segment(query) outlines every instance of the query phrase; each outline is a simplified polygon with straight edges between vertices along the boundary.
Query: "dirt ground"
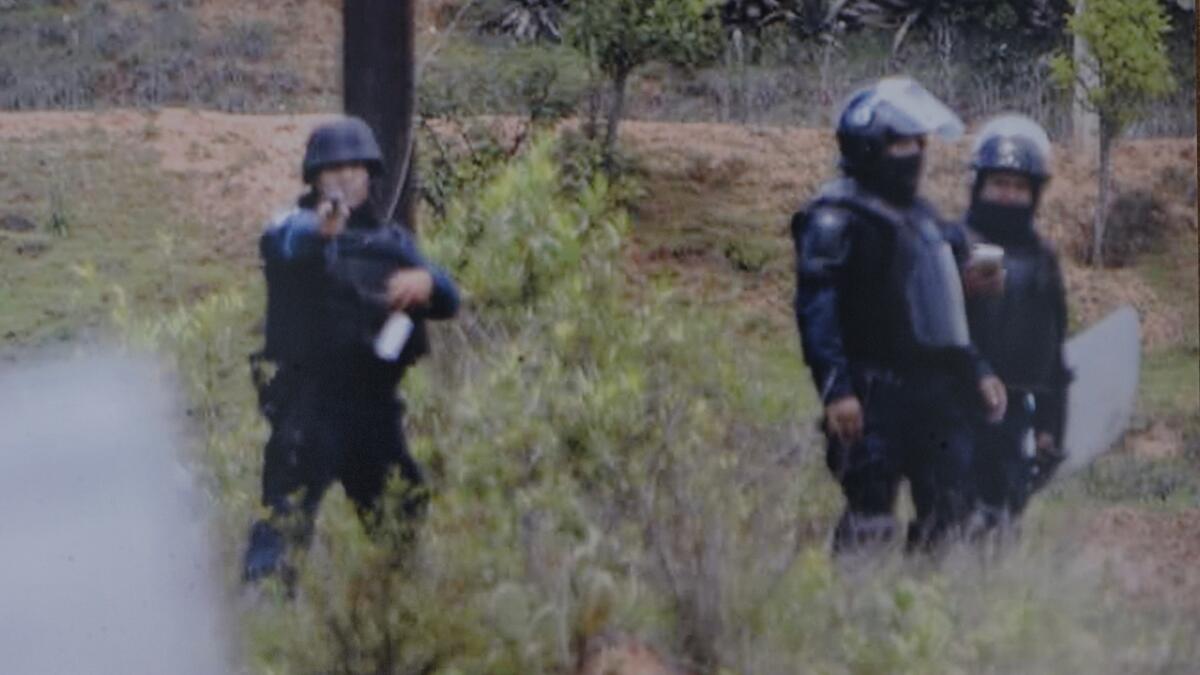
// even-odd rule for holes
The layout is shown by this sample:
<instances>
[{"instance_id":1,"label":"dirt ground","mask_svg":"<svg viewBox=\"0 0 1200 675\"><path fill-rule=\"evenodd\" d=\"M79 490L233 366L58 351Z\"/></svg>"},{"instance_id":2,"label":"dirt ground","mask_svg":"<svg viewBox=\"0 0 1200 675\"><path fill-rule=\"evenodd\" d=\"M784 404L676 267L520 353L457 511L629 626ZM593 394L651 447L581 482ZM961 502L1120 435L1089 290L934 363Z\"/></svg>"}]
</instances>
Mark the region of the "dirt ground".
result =
<instances>
[{"instance_id":1,"label":"dirt ground","mask_svg":"<svg viewBox=\"0 0 1200 675\"><path fill-rule=\"evenodd\" d=\"M659 223L674 223L673 229L685 231L702 220L708 227L735 226L776 239L776 245L790 250L786 227L791 213L825 181L836 175L836 146L828 130L752 128L712 124L629 123L625 137L642 161L655 198L646 202L639 215L641 226L648 229ZM1055 177L1049 184L1040 214L1040 227L1062 253L1072 309L1080 325L1087 325L1123 304L1132 304L1141 314L1146 345L1155 348L1179 342L1185 331L1185 314L1158 295L1134 269L1094 269L1078 263L1073 254L1086 248L1097 191L1096 170L1062 147L1056 148ZM1195 185L1196 143L1192 138L1125 141L1116 147L1114 184L1125 192L1144 191L1154 195L1166 210L1161 215L1170 238L1196 232ZM973 139L968 137L952 145L933 145L926 175L926 192L947 216L962 213L968 198L969 174L966 168ZM709 275L728 266L717 251L672 251L670 256L653 250L640 252L646 260L687 258ZM775 282L749 287L775 295L764 301L783 313L788 311L790 270ZM1190 255L1190 273L1183 274L1194 302L1197 285L1195 255ZM734 214L759 214L760 218L749 222ZM1163 180L1174 176L1190 177L1192 182ZM680 217L692 218L694 223L679 223ZM699 217L707 208L709 218Z\"/></svg>"},{"instance_id":2,"label":"dirt ground","mask_svg":"<svg viewBox=\"0 0 1200 675\"><path fill-rule=\"evenodd\" d=\"M1165 600L1173 605L1193 608L1200 607L1200 567L1195 563L1200 556L1200 509L1164 511L1117 506L1101 510L1089 525L1086 537L1089 556L1108 566L1112 577L1123 590L1135 596L1149 596L1160 601Z\"/></svg>"}]
</instances>

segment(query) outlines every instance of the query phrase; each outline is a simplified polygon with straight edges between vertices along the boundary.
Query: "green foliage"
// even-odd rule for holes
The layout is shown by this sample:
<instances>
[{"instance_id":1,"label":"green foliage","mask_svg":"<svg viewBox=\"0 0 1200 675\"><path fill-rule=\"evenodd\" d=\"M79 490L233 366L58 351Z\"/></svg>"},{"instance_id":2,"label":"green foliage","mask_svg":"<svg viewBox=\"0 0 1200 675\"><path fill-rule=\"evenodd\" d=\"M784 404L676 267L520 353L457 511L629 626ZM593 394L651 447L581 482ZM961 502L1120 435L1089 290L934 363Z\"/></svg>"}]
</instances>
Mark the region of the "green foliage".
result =
<instances>
[{"instance_id":1,"label":"green foliage","mask_svg":"<svg viewBox=\"0 0 1200 675\"><path fill-rule=\"evenodd\" d=\"M472 43L452 38L425 68L418 86L418 106L423 117L441 117L486 114L518 114L536 120L556 119L572 113L583 95L586 85L586 64L576 51L562 46L528 46L506 47Z\"/></svg>"},{"instance_id":2,"label":"green foliage","mask_svg":"<svg viewBox=\"0 0 1200 675\"><path fill-rule=\"evenodd\" d=\"M653 59L676 63L693 64L712 54L715 45L717 24L711 11L713 3L708 0L594 0L587 2L575 3L570 7L567 22L568 42L588 56L601 72L615 80Z\"/></svg>"},{"instance_id":3,"label":"green foliage","mask_svg":"<svg viewBox=\"0 0 1200 675\"><path fill-rule=\"evenodd\" d=\"M1090 261L1096 265L1102 265L1111 171L1110 149L1113 142L1153 101L1163 98L1177 87L1170 66L1164 36L1170 29L1170 20L1158 0L1088 0L1082 12L1070 17L1068 31L1086 41L1090 55L1077 61L1061 53L1051 62L1055 79L1060 87L1079 87L1083 93L1083 103L1098 115L1100 125L1099 134L1100 162L1098 198L1095 211Z\"/></svg>"},{"instance_id":4,"label":"green foliage","mask_svg":"<svg viewBox=\"0 0 1200 675\"><path fill-rule=\"evenodd\" d=\"M213 289L227 277L226 270L194 263L209 256L211 229L187 215L168 198L173 186L169 178L154 170L155 155L141 148L112 153L117 138L95 130L54 136L0 140L0 156L4 157L6 170L0 174L0 202L17 205L27 203L30 213L37 213L43 232L0 232L0 333L9 349L86 336L100 326L118 298L113 286L119 284L126 292L126 301L135 313L187 303Z\"/></svg>"},{"instance_id":5,"label":"green foliage","mask_svg":"<svg viewBox=\"0 0 1200 675\"><path fill-rule=\"evenodd\" d=\"M409 437L434 491L415 546L394 518L368 533L339 488L326 496L311 549L297 556L300 572L297 597L288 601L276 583L245 595L239 617L250 671L269 673L561 673L574 671L590 640L607 633L631 633L680 658L695 672L794 673L797 668L828 673L1185 671L1195 660L1195 616L1125 602L1077 561L1075 540L1054 543L1071 530L1035 512L1027 524L1027 544L986 566L973 555L953 556L934 565L893 556L862 569L837 566L827 554L824 540L841 498L825 470L812 424L817 408L791 333L757 335L721 303L630 280L621 251L630 226L618 203L623 193L600 174L592 151L571 143L532 142L527 152L450 195L446 215L421 230L427 255L451 268L467 292L467 308L457 321L433 327L434 355L405 381ZM83 308L103 309L132 346L155 348L171 362L187 395L197 458L221 515L218 540L233 589L247 526L256 514L264 422L257 416L245 355L260 345L261 284L257 269L209 260L227 284L212 292L178 295L146 285L182 259L181 287L197 281L208 230L184 228L161 238L162 204L139 191L167 187L98 151L79 226L55 248L86 242L94 259L69 278ZM1195 481L1171 481L1168 466L1145 465L1133 485L1117 483L1123 464L1095 482L1089 498L1151 500L1162 485L1172 502L1193 498ZM43 138L42 147L5 153L17 168L32 167L55 143ZM13 296L56 284L54 276L15 277ZM5 267L30 273L33 263L7 257ZM1184 355L1150 369L1173 372ZM1182 376L1160 399L1184 390ZM100 251L131 262L124 269Z\"/></svg>"},{"instance_id":6,"label":"green foliage","mask_svg":"<svg viewBox=\"0 0 1200 675\"><path fill-rule=\"evenodd\" d=\"M398 556L389 533L368 538L338 490L326 501L312 550L302 559L301 593L291 604L268 594L249 615L256 668L266 672L539 673L572 671L591 638L609 632L631 632L671 651L699 672L793 673L796 662L829 673L1128 671L1188 662L1188 622L1158 624L1137 611L1113 615L1114 596L1052 547L1025 546L993 566L962 555L930 569L892 557L864 569L837 569L824 550L824 533L841 500L824 470L808 422L815 411L806 383L793 349L782 359L764 345L747 348L725 312L711 307L697 309L663 289L630 287L618 263L625 222L601 176L593 174L582 192L563 188L554 147L542 140L483 187L460 195L443 220L425 230L428 255L448 265L468 292L467 311L457 322L436 329L433 362L411 374L406 386L412 447L429 472L434 497L416 550Z\"/></svg>"},{"instance_id":7,"label":"green foliage","mask_svg":"<svg viewBox=\"0 0 1200 675\"><path fill-rule=\"evenodd\" d=\"M482 121L462 120L452 121L447 125L458 133L452 137L445 127L435 128L427 119L420 122L418 147L422 150L418 155L421 198L433 209L436 218L442 219L455 196L480 187L496 174L519 146L506 145L502 132Z\"/></svg>"},{"instance_id":8,"label":"green foliage","mask_svg":"<svg viewBox=\"0 0 1200 675\"><path fill-rule=\"evenodd\" d=\"M571 4L567 19L567 42L587 56L594 73L601 74L612 88L607 114L607 128L604 138L605 162L611 173L619 124L624 115L627 80L635 69L653 60L692 66L715 53L719 28L712 0L594 0ZM593 133L600 92L594 81L587 130Z\"/></svg>"},{"instance_id":9,"label":"green foliage","mask_svg":"<svg viewBox=\"0 0 1200 675\"><path fill-rule=\"evenodd\" d=\"M1058 55L1053 63L1055 77L1061 87L1074 87L1077 82L1084 83L1087 101L1101 117L1110 136L1116 136L1154 101L1170 93L1177 86L1166 51L1164 37L1171 29L1169 18L1158 0L1087 0L1084 12L1068 19L1068 32L1086 40L1095 63L1078 63L1065 54Z\"/></svg>"}]
</instances>

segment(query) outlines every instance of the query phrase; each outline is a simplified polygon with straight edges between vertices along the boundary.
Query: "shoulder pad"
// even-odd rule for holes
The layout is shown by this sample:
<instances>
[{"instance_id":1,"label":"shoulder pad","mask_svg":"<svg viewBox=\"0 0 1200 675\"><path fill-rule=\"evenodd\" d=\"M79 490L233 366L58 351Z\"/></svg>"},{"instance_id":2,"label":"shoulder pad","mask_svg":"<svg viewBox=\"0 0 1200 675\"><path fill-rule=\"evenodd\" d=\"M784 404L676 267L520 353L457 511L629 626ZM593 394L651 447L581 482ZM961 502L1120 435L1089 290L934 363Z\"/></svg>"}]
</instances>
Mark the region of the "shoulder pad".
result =
<instances>
[{"instance_id":1,"label":"shoulder pad","mask_svg":"<svg viewBox=\"0 0 1200 675\"><path fill-rule=\"evenodd\" d=\"M278 228L283 226L292 220L302 215L305 210L298 207L291 208L277 212L269 221L265 229L269 230Z\"/></svg>"},{"instance_id":2,"label":"shoulder pad","mask_svg":"<svg viewBox=\"0 0 1200 675\"><path fill-rule=\"evenodd\" d=\"M803 216L802 223L792 223L800 228L795 233L803 267L822 268L843 261L849 249L849 229L853 216L845 209L834 206L817 204L808 211L796 215Z\"/></svg>"},{"instance_id":3,"label":"shoulder pad","mask_svg":"<svg viewBox=\"0 0 1200 675\"><path fill-rule=\"evenodd\" d=\"M810 221L813 227L825 230L839 229L846 227L850 219L850 215L845 209L831 205L819 205L810 212Z\"/></svg>"},{"instance_id":4,"label":"shoulder pad","mask_svg":"<svg viewBox=\"0 0 1200 675\"><path fill-rule=\"evenodd\" d=\"M793 237L797 239L816 229L827 231L845 228L851 216L848 210L835 203L824 202L818 199L809 203L793 214L790 226Z\"/></svg>"}]
</instances>

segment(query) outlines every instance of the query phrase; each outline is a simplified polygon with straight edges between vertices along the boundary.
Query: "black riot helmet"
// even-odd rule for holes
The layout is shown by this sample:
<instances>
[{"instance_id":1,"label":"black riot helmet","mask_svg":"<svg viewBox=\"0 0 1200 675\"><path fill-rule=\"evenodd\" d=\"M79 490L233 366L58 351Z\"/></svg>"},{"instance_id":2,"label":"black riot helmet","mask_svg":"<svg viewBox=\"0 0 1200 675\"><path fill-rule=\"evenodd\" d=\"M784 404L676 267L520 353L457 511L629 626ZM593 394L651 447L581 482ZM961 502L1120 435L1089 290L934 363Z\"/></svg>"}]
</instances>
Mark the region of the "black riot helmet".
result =
<instances>
[{"instance_id":1,"label":"black riot helmet","mask_svg":"<svg viewBox=\"0 0 1200 675\"><path fill-rule=\"evenodd\" d=\"M1005 114L992 119L980 130L973 149L971 167L975 172L975 191L979 189L986 174L992 171L1007 171L1027 175L1033 184L1036 199L1045 183L1051 176L1052 151L1049 139L1044 129L1031 118L1017 114Z\"/></svg>"},{"instance_id":2,"label":"black riot helmet","mask_svg":"<svg viewBox=\"0 0 1200 675\"><path fill-rule=\"evenodd\" d=\"M373 178L379 176L383 170L383 158L380 148L370 127L361 119L354 117L345 117L323 125L313 131L308 140L302 166L303 182L311 184L322 169L332 165L356 162L360 162L366 165Z\"/></svg>"},{"instance_id":3,"label":"black riot helmet","mask_svg":"<svg viewBox=\"0 0 1200 675\"><path fill-rule=\"evenodd\" d=\"M992 119L983 126L976 139L972 154L971 166L975 173L967 222L971 228L993 242L1008 247L1033 246L1038 242L1035 232L1034 216L1046 184L1051 176L1052 151L1048 136L1040 125L1026 116L1015 114L1005 114ZM1027 204L1006 204L983 199L983 189L989 174L1004 172L1025 176L1030 182L1032 201Z\"/></svg>"},{"instance_id":4,"label":"black riot helmet","mask_svg":"<svg viewBox=\"0 0 1200 675\"><path fill-rule=\"evenodd\" d=\"M958 116L917 82L907 77L889 77L854 93L843 107L838 117L836 134L841 155L841 167L848 174L857 176L871 171L874 165L882 159L885 147L892 138L934 134L950 141L962 134L964 127Z\"/></svg>"}]
</instances>

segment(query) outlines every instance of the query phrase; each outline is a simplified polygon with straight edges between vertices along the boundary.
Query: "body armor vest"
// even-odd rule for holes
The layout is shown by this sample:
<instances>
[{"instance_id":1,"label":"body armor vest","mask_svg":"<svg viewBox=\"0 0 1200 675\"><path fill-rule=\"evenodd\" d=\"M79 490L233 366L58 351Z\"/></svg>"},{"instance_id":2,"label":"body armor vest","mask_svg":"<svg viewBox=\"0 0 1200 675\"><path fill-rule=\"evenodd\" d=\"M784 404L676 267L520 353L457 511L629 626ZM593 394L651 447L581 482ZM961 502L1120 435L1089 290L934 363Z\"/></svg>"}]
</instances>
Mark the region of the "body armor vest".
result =
<instances>
[{"instance_id":1,"label":"body armor vest","mask_svg":"<svg viewBox=\"0 0 1200 675\"><path fill-rule=\"evenodd\" d=\"M908 208L894 207L876 196L863 190L852 179L842 179L827 186L815 203L843 208L855 214L864 226L884 230L872 240L888 243L879 260L885 269L857 271L861 273L885 274L887 278L877 285L881 297L875 298L879 320L900 321L903 326L891 326L888 333L902 339L916 349L933 351L969 347L970 339L961 279L951 247L942 232L933 208L920 199Z\"/></svg>"},{"instance_id":2,"label":"body armor vest","mask_svg":"<svg viewBox=\"0 0 1200 675\"><path fill-rule=\"evenodd\" d=\"M1000 296L973 298L969 306L970 333L982 354L1006 383L1015 388L1039 391L1055 377L1061 342L1065 336L1059 334L1063 319L1058 298L1051 254L1038 246L1007 247L1003 265L1006 273L1004 293Z\"/></svg>"}]
</instances>

